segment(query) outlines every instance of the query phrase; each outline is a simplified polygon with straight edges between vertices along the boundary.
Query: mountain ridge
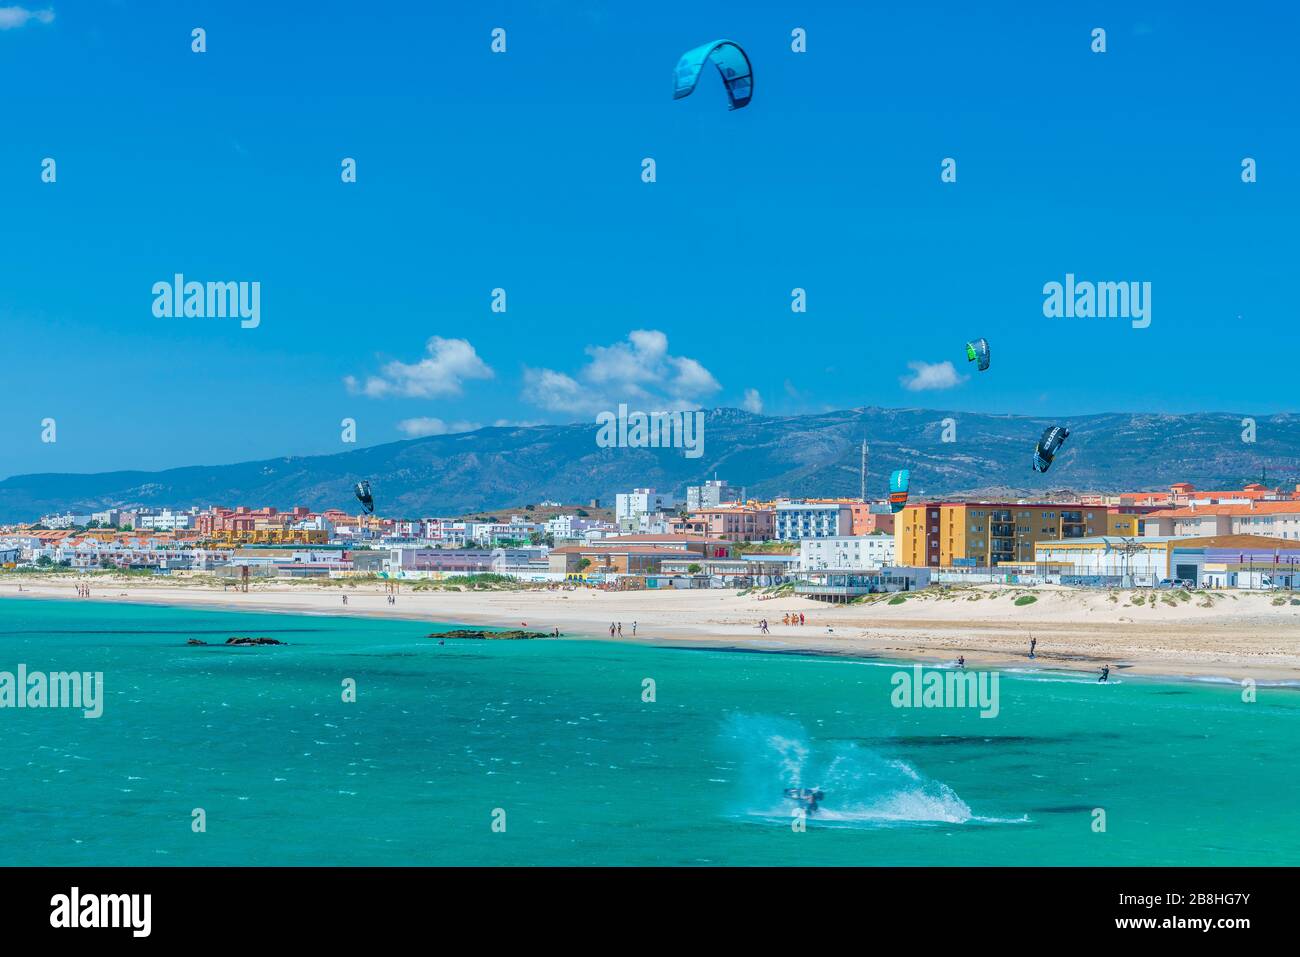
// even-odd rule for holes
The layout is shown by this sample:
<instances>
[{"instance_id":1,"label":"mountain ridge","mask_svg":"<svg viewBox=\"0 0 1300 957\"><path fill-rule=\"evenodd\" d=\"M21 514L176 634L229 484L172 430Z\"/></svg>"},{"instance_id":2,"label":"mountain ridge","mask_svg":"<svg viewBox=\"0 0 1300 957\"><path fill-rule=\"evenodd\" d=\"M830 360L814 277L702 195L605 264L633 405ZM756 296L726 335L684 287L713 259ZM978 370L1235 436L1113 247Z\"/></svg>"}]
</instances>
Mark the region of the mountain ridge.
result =
<instances>
[{"instance_id":1,"label":"mountain ridge","mask_svg":"<svg viewBox=\"0 0 1300 957\"><path fill-rule=\"evenodd\" d=\"M408 439L341 452L159 470L14 475L0 482L0 521L31 520L46 513L144 506L262 505L354 508L352 485L363 478L371 482L380 514L403 516L453 514L547 500L582 502L643 486L682 496L685 487L717 475L757 496L857 496L861 440L869 441L869 496L883 498L890 470L910 468L913 497L947 495L977 488L1005 487L1045 496L1059 488L1112 492L1162 487L1179 480L1203 487L1234 488L1267 472L1271 481L1293 482L1300 471L1300 416L1284 413L1256 417L1257 442L1243 441L1243 415L1234 413L1103 413L1055 418L1029 415L867 407L788 416L769 416L732 408L706 410L703 456L688 460L680 449L599 448L594 423L488 427L471 432ZM1044 427L1064 423L1072 434L1046 476L1031 472L1033 446ZM947 419L953 420L956 441L943 442Z\"/></svg>"}]
</instances>

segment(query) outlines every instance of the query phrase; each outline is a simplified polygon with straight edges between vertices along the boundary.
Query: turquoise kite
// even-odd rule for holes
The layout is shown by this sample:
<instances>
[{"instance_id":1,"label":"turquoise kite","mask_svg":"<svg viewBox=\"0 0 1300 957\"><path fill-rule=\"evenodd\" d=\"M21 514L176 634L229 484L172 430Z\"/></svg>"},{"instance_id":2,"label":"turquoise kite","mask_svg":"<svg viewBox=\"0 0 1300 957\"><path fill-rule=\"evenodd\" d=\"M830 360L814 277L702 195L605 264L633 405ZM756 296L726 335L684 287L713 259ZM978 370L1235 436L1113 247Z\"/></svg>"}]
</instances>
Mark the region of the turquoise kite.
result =
<instances>
[{"instance_id":1,"label":"turquoise kite","mask_svg":"<svg viewBox=\"0 0 1300 957\"><path fill-rule=\"evenodd\" d=\"M907 502L910 483L910 470L904 469L891 472L889 501L892 512L896 513L902 510Z\"/></svg>"},{"instance_id":2,"label":"turquoise kite","mask_svg":"<svg viewBox=\"0 0 1300 957\"><path fill-rule=\"evenodd\" d=\"M688 51L678 61L674 74L674 99L680 99L690 95L694 90L706 60L711 60L720 73L729 98L729 110L741 109L750 102L753 90L753 71L747 56L740 46L729 40L716 40Z\"/></svg>"}]
</instances>

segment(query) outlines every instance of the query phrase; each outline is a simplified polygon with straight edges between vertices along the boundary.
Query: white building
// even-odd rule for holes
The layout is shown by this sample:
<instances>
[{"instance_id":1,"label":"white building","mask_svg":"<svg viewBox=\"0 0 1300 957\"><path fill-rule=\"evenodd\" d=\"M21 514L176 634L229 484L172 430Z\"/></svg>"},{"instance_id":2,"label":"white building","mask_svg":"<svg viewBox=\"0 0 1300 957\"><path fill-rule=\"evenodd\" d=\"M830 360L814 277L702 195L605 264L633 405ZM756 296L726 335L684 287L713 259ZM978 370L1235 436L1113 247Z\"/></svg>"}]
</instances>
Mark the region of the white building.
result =
<instances>
[{"instance_id":1,"label":"white building","mask_svg":"<svg viewBox=\"0 0 1300 957\"><path fill-rule=\"evenodd\" d=\"M1126 539L1119 537L1094 537L1056 541L1040 541L1034 545L1034 561L1041 565L1060 566L1059 573L1063 575L1087 577L1120 578L1130 577L1135 586L1150 586L1167 576L1168 550L1171 536L1148 536Z\"/></svg>"},{"instance_id":2,"label":"white building","mask_svg":"<svg viewBox=\"0 0 1300 957\"><path fill-rule=\"evenodd\" d=\"M516 521L519 517L515 515L510 522L482 523L470 523L470 539L479 545L488 546L504 541L527 541L535 534L539 534L543 526L532 522Z\"/></svg>"},{"instance_id":3,"label":"white building","mask_svg":"<svg viewBox=\"0 0 1300 957\"><path fill-rule=\"evenodd\" d=\"M162 544L149 540L133 540L125 542L101 542L91 538L82 541L65 543L55 547L52 557L56 562L68 561L73 568L86 570L111 567L144 569L149 568L166 570L181 569L208 570L227 563L232 555L232 550L180 547L170 544Z\"/></svg>"},{"instance_id":4,"label":"white building","mask_svg":"<svg viewBox=\"0 0 1300 957\"><path fill-rule=\"evenodd\" d=\"M158 512L150 514L142 513L138 514L138 521L135 526L136 530L170 530L187 529L193 526L193 516L187 513L173 512L169 509L164 509Z\"/></svg>"},{"instance_id":5,"label":"white building","mask_svg":"<svg viewBox=\"0 0 1300 957\"><path fill-rule=\"evenodd\" d=\"M791 501L778 503L775 510L775 520L774 535L776 540L787 541L822 538L849 537L852 530L852 508L846 503L810 503Z\"/></svg>"},{"instance_id":6,"label":"white building","mask_svg":"<svg viewBox=\"0 0 1300 957\"><path fill-rule=\"evenodd\" d=\"M556 540L580 540L586 537L588 532L594 530L603 530L614 534L618 530L616 525L596 519L579 517L569 514L552 516L545 524L545 531Z\"/></svg>"},{"instance_id":7,"label":"white building","mask_svg":"<svg viewBox=\"0 0 1300 957\"><path fill-rule=\"evenodd\" d=\"M743 502L745 497L745 489L732 487L724 480L707 480L702 486L688 486L686 492L686 509L692 512L707 508L715 508L722 505Z\"/></svg>"},{"instance_id":8,"label":"white building","mask_svg":"<svg viewBox=\"0 0 1300 957\"><path fill-rule=\"evenodd\" d=\"M630 493L620 493L616 495L615 518L619 527L627 531L636 532L641 531L641 516L671 510L677 503L676 499L670 495L657 493L653 488L635 489Z\"/></svg>"},{"instance_id":9,"label":"white building","mask_svg":"<svg viewBox=\"0 0 1300 957\"><path fill-rule=\"evenodd\" d=\"M48 529L66 529L76 526L86 526L92 519L90 515L75 515L70 512L63 515L52 515L42 516L39 521L40 525Z\"/></svg>"},{"instance_id":10,"label":"white building","mask_svg":"<svg viewBox=\"0 0 1300 957\"><path fill-rule=\"evenodd\" d=\"M809 538L801 540L799 571L879 569L894 563L895 549L894 535L876 534L863 536L839 536L827 538Z\"/></svg>"}]
</instances>

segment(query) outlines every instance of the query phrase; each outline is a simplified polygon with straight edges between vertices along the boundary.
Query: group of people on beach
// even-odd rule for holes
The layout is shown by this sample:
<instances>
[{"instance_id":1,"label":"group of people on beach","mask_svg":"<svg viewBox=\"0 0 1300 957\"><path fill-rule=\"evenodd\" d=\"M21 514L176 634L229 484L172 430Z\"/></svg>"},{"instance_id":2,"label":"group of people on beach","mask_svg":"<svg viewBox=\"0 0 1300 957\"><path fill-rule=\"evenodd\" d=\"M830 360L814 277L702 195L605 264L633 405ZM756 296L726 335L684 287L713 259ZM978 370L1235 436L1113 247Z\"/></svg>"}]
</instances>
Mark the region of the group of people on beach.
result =
<instances>
[{"instance_id":1,"label":"group of people on beach","mask_svg":"<svg viewBox=\"0 0 1300 957\"><path fill-rule=\"evenodd\" d=\"M805 624L806 620L803 613L790 612L783 615L783 625L790 626L801 626ZM757 624L761 634L770 634L769 624L766 618L762 618Z\"/></svg>"},{"instance_id":2,"label":"group of people on beach","mask_svg":"<svg viewBox=\"0 0 1300 957\"><path fill-rule=\"evenodd\" d=\"M609 627L609 633L611 637L623 637L623 626L622 622L612 622ZM637 621L631 623L631 634L634 638L637 633Z\"/></svg>"},{"instance_id":3,"label":"group of people on beach","mask_svg":"<svg viewBox=\"0 0 1300 957\"><path fill-rule=\"evenodd\" d=\"M76 587L78 597L86 598L90 597L89 585L78 583Z\"/></svg>"}]
</instances>

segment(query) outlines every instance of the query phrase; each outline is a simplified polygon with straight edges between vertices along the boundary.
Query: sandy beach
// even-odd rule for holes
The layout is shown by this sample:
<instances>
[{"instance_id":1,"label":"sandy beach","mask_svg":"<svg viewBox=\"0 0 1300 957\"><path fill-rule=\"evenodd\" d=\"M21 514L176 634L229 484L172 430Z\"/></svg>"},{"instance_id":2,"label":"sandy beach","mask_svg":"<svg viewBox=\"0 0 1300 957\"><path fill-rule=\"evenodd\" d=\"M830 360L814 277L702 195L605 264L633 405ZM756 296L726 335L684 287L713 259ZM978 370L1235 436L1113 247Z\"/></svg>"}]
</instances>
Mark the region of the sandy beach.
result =
<instances>
[{"instance_id":1,"label":"sandy beach","mask_svg":"<svg viewBox=\"0 0 1300 957\"><path fill-rule=\"evenodd\" d=\"M1161 592L1089 592L1080 589L973 586L914 594L903 601L832 605L796 597L766 598L720 590L668 590L664 592L600 592L591 589L484 592L414 591L407 582L392 606L381 583L324 586L306 583L258 583L247 594L182 579L157 580L93 577L90 598L77 598L73 579L29 576L0 583L0 597L149 603L315 615L358 615L560 631L563 636L610 641L610 623L623 623L623 635L612 640L665 644L949 662L964 654L969 664L1096 671L1103 664L1134 674L1300 682L1300 606L1287 593L1198 593L1183 601ZM802 612L806 625L781 624L786 612ZM1031 636L1037 639L1036 659L1026 657ZM768 636L758 630L761 619L768 619ZM1036 601L1017 606L1029 593Z\"/></svg>"},{"instance_id":2,"label":"sandy beach","mask_svg":"<svg viewBox=\"0 0 1300 957\"><path fill-rule=\"evenodd\" d=\"M1095 670L1105 663L1120 672L1154 675L1300 682L1300 608L1287 593L1198 593L1185 600L1147 590L1106 593L1053 587L970 586L915 594L893 605L887 599L868 604L830 605L798 597L767 598L718 590L607 592L593 590L415 591L405 582L394 606L388 604L382 583L325 586L309 583L256 583L248 593L179 579L90 578L91 597L79 600L71 578L25 576L0 582L0 597L163 604L289 613L386 617L561 632L564 637L609 640L610 622L623 624L621 641L948 662L962 654L973 665ZM804 626L781 624L786 612L804 613ZM1030 636L1037 639L1037 658L1027 658ZM762 635L757 623L765 617L771 634ZM1015 604L1027 594L1035 596L1032 604Z\"/></svg>"}]
</instances>

